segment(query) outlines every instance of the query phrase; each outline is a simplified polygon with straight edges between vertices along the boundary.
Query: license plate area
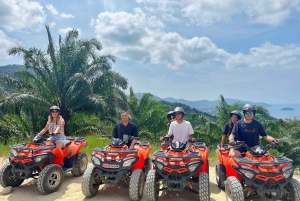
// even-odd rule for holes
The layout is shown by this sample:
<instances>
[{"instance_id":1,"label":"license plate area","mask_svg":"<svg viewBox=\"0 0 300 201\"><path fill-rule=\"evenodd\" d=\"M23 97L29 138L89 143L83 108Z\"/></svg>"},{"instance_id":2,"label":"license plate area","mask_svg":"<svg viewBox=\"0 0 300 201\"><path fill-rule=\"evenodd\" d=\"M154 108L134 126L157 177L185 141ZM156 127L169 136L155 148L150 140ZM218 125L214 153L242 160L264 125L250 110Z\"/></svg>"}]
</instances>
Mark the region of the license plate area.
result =
<instances>
[{"instance_id":1,"label":"license plate area","mask_svg":"<svg viewBox=\"0 0 300 201\"><path fill-rule=\"evenodd\" d=\"M115 164L103 163L102 167L105 168L114 169L118 169L120 167L119 164Z\"/></svg>"}]
</instances>

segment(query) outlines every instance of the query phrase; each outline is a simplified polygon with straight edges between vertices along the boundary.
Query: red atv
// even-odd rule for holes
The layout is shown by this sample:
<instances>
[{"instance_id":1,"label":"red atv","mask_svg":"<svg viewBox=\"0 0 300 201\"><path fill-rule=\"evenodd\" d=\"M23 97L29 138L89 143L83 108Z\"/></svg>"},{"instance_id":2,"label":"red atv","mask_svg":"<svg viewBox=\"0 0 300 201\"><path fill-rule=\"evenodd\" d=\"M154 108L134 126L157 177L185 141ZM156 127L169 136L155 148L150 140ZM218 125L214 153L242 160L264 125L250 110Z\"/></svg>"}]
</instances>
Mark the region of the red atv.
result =
<instances>
[{"instance_id":1,"label":"red atv","mask_svg":"<svg viewBox=\"0 0 300 201\"><path fill-rule=\"evenodd\" d=\"M232 158L222 161L228 164L223 164L226 172L219 173L220 181L225 181L226 200L235 201L240 201L253 196L258 195L264 200L277 200L281 198L292 201L300 200L300 183L296 180L292 178L294 173L293 162L292 160L284 157L275 157L269 154L268 150L276 145L276 143L272 142L265 147L259 146L249 147L242 141L237 141L235 147L245 147L247 151L244 158ZM220 155L228 153L220 151ZM219 168L219 171L224 171L224 168ZM225 179L223 175L226 175Z\"/></svg>"},{"instance_id":2,"label":"red atv","mask_svg":"<svg viewBox=\"0 0 300 201\"><path fill-rule=\"evenodd\" d=\"M37 187L42 194L48 194L54 192L59 189L63 181L64 173L71 171L74 176L82 176L87 167L88 160L85 153L80 152L81 148L87 144L85 138L75 137L67 137L68 142L66 144L65 148L62 149L63 155L62 157L60 152L53 142L47 141L41 137L35 143L17 144L9 147L11 148L9 159L9 163L5 164L0 171L0 185L4 187L4 188L8 186L17 187L21 185L25 179L32 178L37 179Z\"/></svg>"},{"instance_id":3,"label":"red atv","mask_svg":"<svg viewBox=\"0 0 300 201\"><path fill-rule=\"evenodd\" d=\"M146 181L146 195L148 201L156 201L158 198L159 191L166 189L173 191L181 191L187 187L198 193L200 201L206 201L210 200L209 177L208 153L208 149L205 144L199 139L191 139L189 140L193 145L194 152L192 152L187 149L187 143L175 142L171 143L171 146L167 150L157 151L153 154L153 158L152 161L155 169L149 171ZM169 137L164 137L164 141L169 141Z\"/></svg>"},{"instance_id":4,"label":"red atv","mask_svg":"<svg viewBox=\"0 0 300 201\"><path fill-rule=\"evenodd\" d=\"M133 150L129 149L126 144L128 139L138 139L140 138L124 135L124 140L116 138L112 140L110 144L104 148L94 148L91 158L93 165L87 169L83 176L82 181L82 190L83 194L87 197L91 197L96 195L101 184L115 184L120 182L124 183L129 186L129 194L130 200L138 201L142 198L145 180L145 176L151 168L151 161L149 157L151 149L149 142L138 141L135 145ZM113 138L109 136L102 136L104 137Z\"/></svg>"}]
</instances>

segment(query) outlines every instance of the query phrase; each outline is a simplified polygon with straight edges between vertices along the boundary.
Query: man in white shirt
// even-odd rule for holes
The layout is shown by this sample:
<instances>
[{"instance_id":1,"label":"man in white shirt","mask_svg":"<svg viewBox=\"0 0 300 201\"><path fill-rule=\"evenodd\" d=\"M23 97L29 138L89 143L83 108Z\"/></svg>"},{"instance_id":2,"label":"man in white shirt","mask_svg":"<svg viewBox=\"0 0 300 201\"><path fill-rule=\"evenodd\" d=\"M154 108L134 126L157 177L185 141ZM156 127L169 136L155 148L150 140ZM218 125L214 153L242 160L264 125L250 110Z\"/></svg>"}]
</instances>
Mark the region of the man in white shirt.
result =
<instances>
[{"instance_id":1,"label":"man in white shirt","mask_svg":"<svg viewBox=\"0 0 300 201\"><path fill-rule=\"evenodd\" d=\"M176 121L173 121L170 125L169 131L168 132L167 137L169 137L173 135L173 142L180 142L185 143L189 140L188 139L193 137L194 132L192 126L190 122L183 119L185 114L184 109L180 107L176 107L174 110L174 112L176 116ZM191 148L191 143L189 143L189 148Z\"/></svg>"}]
</instances>

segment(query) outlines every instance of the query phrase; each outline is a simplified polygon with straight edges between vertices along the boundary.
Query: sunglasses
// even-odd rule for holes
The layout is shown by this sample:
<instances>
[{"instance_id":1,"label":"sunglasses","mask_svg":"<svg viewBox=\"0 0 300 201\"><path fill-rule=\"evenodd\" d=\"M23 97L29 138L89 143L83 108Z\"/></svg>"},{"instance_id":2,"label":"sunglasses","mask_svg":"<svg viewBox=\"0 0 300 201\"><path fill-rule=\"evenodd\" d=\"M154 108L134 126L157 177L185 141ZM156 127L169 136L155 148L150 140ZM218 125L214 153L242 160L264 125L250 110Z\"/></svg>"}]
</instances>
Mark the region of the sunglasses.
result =
<instances>
[{"instance_id":1,"label":"sunglasses","mask_svg":"<svg viewBox=\"0 0 300 201\"><path fill-rule=\"evenodd\" d=\"M176 119L174 117L170 117L169 120L171 120Z\"/></svg>"},{"instance_id":2,"label":"sunglasses","mask_svg":"<svg viewBox=\"0 0 300 201\"><path fill-rule=\"evenodd\" d=\"M245 113L245 114L250 115L254 115L254 112L250 112L248 111L246 112Z\"/></svg>"},{"instance_id":3,"label":"sunglasses","mask_svg":"<svg viewBox=\"0 0 300 201\"><path fill-rule=\"evenodd\" d=\"M51 111L51 113L58 113L58 111Z\"/></svg>"}]
</instances>

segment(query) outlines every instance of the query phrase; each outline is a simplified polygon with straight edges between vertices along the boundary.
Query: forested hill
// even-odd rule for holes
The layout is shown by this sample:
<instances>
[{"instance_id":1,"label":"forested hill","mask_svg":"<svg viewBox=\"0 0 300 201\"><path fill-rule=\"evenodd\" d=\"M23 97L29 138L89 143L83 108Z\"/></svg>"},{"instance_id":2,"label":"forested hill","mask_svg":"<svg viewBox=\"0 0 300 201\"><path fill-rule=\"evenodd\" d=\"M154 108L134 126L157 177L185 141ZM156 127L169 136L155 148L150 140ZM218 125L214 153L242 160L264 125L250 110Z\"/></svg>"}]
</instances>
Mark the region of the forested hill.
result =
<instances>
[{"instance_id":1,"label":"forested hill","mask_svg":"<svg viewBox=\"0 0 300 201\"><path fill-rule=\"evenodd\" d=\"M23 65L11 64L13 65L0 66L0 71L4 73L6 73L13 77L14 73L23 69L24 67Z\"/></svg>"},{"instance_id":2,"label":"forested hill","mask_svg":"<svg viewBox=\"0 0 300 201\"><path fill-rule=\"evenodd\" d=\"M204 116L212 121L216 121L216 117L204 112L200 111L199 110L195 108L191 108L191 107L185 104L181 103L179 103L175 102L175 103L162 100L163 101L159 101L161 104L171 106L172 110L173 109L176 107L182 107L184 110L186 114L186 115L185 119L189 119L190 115L193 114L203 115ZM194 122L195 124L199 124L199 122ZM167 110L166 112L168 112Z\"/></svg>"}]
</instances>

